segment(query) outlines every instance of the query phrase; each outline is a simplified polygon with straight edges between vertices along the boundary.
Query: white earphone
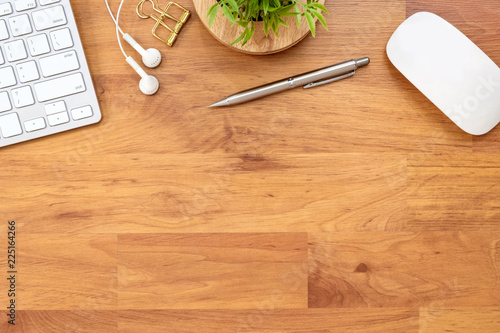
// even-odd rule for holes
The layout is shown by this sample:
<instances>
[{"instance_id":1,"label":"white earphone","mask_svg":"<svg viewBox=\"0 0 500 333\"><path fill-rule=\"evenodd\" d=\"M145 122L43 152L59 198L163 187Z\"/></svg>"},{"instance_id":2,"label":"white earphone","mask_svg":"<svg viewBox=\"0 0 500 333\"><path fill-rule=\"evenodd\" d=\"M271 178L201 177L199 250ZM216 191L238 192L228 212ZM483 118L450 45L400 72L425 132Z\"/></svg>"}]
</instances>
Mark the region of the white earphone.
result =
<instances>
[{"instance_id":1,"label":"white earphone","mask_svg":"<svg viewBox=\"0 0 500 333\"><path fill-rule=\"evenodd\" d=\"M150 48L146 50L139 45L128 33L123 34L123 39L129 43L132 47L142 55L142 60L145 66L151 68L155 68L161 63L162 57L160 52L156 49Z\"/></svg>"},{"instance_id":2,"label":"white earphone","mask_svg":"<svg viewBox=\"0 0 500 333\"><path fill-rule=\"evenodd\" d=\"M119 25L119 19L122 6L123 6L124 0L122 0L118 9L116 19L114 17L110 8L107 0L105 0L106 6L111 17L115 24L117 37L120 48L128 63L141 77L139 85L141 92L147 95L153 95L159 90L159 82L155 77L147 74L137 63L134 59L126 54L121 43L119 33L121 33L124 40L128 42L133 48L141 54L144 65L150 68L155 68L160 64L162 59L161 54L157 49L151 48L146 50L137 43L130 35L123 32Z\"/></svg>"},{"instance_id":3,"label":"white earphone","mask_svg":"<svg viewBox=\"0 0 500 333\"><path fill-rule=\"evenodd\" d=\"M147 95L153 95L158 91L159 87L159 83L157 79L153 76L147 74L137 63L132 57L128 56L126 60L131 66L141 77L139 85L141 92Z\"/></svg>"}]
</instances>

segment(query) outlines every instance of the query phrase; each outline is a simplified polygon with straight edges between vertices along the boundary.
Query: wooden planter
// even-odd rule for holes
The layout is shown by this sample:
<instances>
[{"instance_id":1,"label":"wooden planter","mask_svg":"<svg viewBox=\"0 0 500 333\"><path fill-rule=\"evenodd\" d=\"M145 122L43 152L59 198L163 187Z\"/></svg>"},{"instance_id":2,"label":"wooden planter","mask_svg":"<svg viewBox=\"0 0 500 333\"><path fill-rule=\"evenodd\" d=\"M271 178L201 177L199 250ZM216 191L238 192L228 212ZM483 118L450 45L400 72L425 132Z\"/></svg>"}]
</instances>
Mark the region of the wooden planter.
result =
<instances>
[{"instance_id":1,"label":"wooden planter","mask_svg":"<svg viewBox=\"0 0 500 333\"><path fill-rule=\"evenodd\" d=\"M263 55L275 53L282 51L296 44L306 37L310 31L304 17L299 28L297 26L295 17L290 17L284 18L289 27L280 26L278 32L279 38L271 31L265 36L262 22L256 22L256 30L252 38L243 46L241 42L234 45L230 44L243 33L244 29L236 24L232 25L230 21L224 17L220 9L213 24L209 29L207 13L209 9L213 4L215 0L211 1L207 0L193 0L196 11L200 19L211 34L218 40L225 45L235 50L245 53L257 55ZM324 4L326 0L320 0L319 3Z\"/></svg>"}]
</instances>

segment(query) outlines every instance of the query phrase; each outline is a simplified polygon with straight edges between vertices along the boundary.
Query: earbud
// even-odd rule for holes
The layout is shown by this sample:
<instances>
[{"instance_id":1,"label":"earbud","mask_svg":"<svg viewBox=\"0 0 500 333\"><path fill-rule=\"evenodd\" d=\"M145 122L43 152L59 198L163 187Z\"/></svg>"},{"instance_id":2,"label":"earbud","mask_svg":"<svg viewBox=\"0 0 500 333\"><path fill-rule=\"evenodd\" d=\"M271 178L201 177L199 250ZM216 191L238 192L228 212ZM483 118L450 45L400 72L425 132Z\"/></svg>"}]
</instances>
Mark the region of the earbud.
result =
<instances>
[{"instance_id":1,"label":"earbud","mask_svg":"<svg viewBox=\"0 0 500 333\"><path fill-rule=\"evenodd\" d=\"M139 85L140 89L144 94L149 95L153 95L158 91L159 87L159 83L157 79L153 76L147 74L137 63L134 59L129 56L126 60L131 66L141 77Z\"/></svg>"},{"instance_id":2,"label":"earbud","mask_svg":"<svg viewBox=\"0 0 500 333\"><path fill-rule=\"evenodd\" d=\"M148 95L152 95L156 93L158 91L159 87L159 83L155 76L147 75L147 76L140 79L139 85L140 89L144 94Z\"/></svg>"},{"instance_id":3,"label":"earbud","mask_svg":"<svg viewBox=\"0 0 500 333\"><path fill-rule=\"evenodd\" d=\"M123 39L129 43L132 47L142 55L142 60L145 66L149 67L150 68L154 68L158 66L161 62L161 54L157 49L151 48L146 50L139 45L128 33L127 33L123 35Z\"/></svg>"}]
</instances>

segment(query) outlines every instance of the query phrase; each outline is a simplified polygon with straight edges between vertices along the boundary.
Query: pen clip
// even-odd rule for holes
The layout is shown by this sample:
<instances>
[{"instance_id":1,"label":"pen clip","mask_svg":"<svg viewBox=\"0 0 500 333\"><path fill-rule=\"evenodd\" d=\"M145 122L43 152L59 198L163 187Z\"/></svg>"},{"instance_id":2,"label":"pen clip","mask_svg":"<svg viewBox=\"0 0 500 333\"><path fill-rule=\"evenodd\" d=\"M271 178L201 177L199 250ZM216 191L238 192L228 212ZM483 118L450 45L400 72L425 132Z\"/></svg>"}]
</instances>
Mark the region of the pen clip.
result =
<instances>
[{"instance_id":1,"label":"pen clip","mask_svg":"<svg viewBox=\"0 0 500 333\"><path fill-rule=\"evenodd\" d=\"M330 78L325 80L312 82L305 85L302 87L305 89L311 88L322 85L337 81L353 76L355 73L355 71L351 71L346 74L341 75Z\"/></svg>"}]
</instances>

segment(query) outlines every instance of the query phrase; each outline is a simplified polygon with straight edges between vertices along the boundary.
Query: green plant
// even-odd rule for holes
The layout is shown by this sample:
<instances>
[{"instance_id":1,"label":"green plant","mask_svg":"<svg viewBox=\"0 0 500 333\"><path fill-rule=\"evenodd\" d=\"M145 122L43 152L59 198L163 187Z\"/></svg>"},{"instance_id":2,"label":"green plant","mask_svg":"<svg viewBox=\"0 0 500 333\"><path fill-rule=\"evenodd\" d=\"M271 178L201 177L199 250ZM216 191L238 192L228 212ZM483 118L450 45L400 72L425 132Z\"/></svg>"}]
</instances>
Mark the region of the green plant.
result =
<instances>
[{"instance_id":1,"label":"green plant","mask_svg":"<svg viewBox=\"0 0 500 333\"><path fill-rule=\"evenodd\" d=\"M305 17L310 31L315 37L315 17L319 20L323 26L327 29L325 18L321 12L328 13L326 8L316 0L289 0L285 1L277 0L217 0L209 9L207 15L209 18L209 25L211 28L219 10L222 10L223 14L233 25L237 24L243 27L244 31L232 44L242 41L242 45L246 44L253 35L255 31L255 22L259 21L263 21L264 31L267 37L270 30L278 37L278 29L280 25L288 26L283 17L296 17L297 26L300 26L301 18Z\"/></svg>"}]
</instances>

